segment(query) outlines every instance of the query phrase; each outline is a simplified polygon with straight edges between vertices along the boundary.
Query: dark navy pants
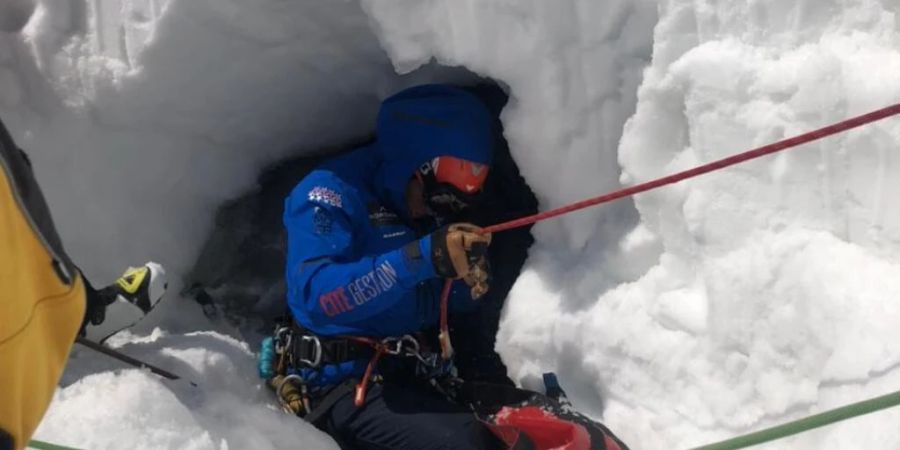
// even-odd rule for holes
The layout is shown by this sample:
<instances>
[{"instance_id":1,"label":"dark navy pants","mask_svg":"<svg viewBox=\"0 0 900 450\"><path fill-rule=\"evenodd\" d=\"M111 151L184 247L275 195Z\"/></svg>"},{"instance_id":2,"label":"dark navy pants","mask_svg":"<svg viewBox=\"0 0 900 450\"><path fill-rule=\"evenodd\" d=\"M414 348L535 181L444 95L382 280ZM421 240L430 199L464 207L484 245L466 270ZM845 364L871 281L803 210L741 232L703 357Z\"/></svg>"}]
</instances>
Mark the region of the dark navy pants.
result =
<instances>
[{"instance_id":1,"label":"dark navy pants","mask_svg":"<svg viewBox=\"0 0 900 450\"><path fill-rule=\"evenodd\" d=\"M426 385L371 384L368 391L365 404L358 408L353 404L353 393L346 393L320 421L319 426L333 437L343 449L413 450L440 449L503 449L500 442L485 425L478 421L469 409L451 402Z\"/></svg>"}]
</instances>

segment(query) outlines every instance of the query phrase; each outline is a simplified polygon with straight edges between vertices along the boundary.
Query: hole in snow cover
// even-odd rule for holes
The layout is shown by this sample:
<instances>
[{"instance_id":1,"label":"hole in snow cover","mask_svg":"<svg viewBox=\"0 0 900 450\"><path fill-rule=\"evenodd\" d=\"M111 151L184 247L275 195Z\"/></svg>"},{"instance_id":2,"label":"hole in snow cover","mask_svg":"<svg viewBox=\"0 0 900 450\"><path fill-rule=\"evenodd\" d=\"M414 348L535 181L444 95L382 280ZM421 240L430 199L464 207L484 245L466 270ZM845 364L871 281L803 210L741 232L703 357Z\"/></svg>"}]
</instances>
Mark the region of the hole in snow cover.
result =
<instances>
[{"instance_id":1,"label":"hole in snow cover","mask_svg":"<svg viewBox=\"0 0 900 450\"><path fill-rule=\"evenodd\" d=\"M199 302L209 314L223 314L230 322L251 328L268 329L271 319L284 313L286 306L284 272L286 249L286 235L282 220L284 200L297 183L308 173L325 160L353 150L374 139L374 135L363 138L285 159L263 169L253 189L236 198L227 201L218 208L212 233L208 236L197 260L185 280L186 294ZM488 225L533 213L537 210L537 201L531 189L521 176L504 139L499 115L509 97L495 82L482 81L465 87L481 99L492 113L496 132L493 166L486 182L484 195L489 206L480 209L473 221L481 225ZM501 232L495 237L491 247L494 277L489 301L492 306L484 316L488 326L496 328L502 304L522 268L533 240L529 228Z\"/></svg>"}]
</instances>

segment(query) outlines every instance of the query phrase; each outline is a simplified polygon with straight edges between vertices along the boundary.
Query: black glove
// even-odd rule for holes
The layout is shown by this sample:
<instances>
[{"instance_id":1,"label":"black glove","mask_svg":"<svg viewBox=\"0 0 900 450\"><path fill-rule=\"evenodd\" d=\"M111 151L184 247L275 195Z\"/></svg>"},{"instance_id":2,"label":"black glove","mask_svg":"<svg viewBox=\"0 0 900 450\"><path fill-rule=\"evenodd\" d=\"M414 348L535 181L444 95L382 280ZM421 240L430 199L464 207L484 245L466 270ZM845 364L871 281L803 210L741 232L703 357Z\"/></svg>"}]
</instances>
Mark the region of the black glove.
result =
<instances>
[{"instance_id":1,"label":"black glove","mask_svg":"<svg viewBox=\"0 0 900 450\"><path fill-rule=\"evenodd\" d=\"M101 324L105 319L105 315L107 307L111 302L115 300L115 294L104 289L99 291L94 288L83 274L82 279L84 283L85 287L86 310L80 330L80 335L85 336L85 328L88 324L95 325Z\"/></svg>"}]
</instances>

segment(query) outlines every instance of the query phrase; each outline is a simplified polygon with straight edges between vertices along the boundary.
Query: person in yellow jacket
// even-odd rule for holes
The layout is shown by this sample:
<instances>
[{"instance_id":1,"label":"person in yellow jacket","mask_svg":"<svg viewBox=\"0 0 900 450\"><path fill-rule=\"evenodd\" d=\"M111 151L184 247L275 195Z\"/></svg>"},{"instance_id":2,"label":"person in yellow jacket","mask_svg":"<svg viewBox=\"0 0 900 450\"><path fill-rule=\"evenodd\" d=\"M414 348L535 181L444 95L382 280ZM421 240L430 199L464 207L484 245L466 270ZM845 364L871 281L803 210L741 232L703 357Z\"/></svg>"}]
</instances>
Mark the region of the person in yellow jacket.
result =
<instances>
[{"instance_id":1,"label":"person in yellow jacket","mask_svg":"<svg viewBox=\"0 0 900 450\"><path fill-rule=\"evenodd\" d=\"M0 378L0 450L24 447L47 408L77 333L99 341L136 322L158 304L166 289L165 272L159 264L150 262L139 268L130 268L113 284L99 290L93 288L66 254L53 224L48 207L35 180L26 154L16 146L4 125L0 120L0 253Z\"/></svg>"},{"instance_id":2,"label":"person in yellow jacket","mask_svg":"<svg viewBox=\"0 0 900 450\"><path fill-rule=\"evenodd\" d=\"M77 334L99 341L136 322L158 303L167 288L164 270L158 264L149 263L139 268L130 268L114 284L96 291L67 255L56 231L47 205L33 175L27 155L16 145L4 124L0 120L0 450L20 449L26 446L49 404ZM6 33L15 33L27 24L35 8L34 0L0 0L0 38Z\"/></svg>"},{"instance_id":3,"label":"person in yellow jacket","mask_svg":"<svg viewBox=\"0 0 900 450\"><path fill-rule=\"evenodd\" d=\"M24 152L16 146L4 125L0 120L0 450L24 448L48 406L78 332L100 340L137 321L159 302L166 287L164 270L158 264L150 263L140 268L130 269L114 284L96 291L66 255L41 192L33 176L30 163ZM104 320L108 315L116 320Z\"/></svg>"},{"instance_id":4,"label":"person in yellow jacket","mask_svg":"<svg viewBox=\"0 0 900 450\"><path fill-rule=\"evenodd\" d=\"M4 126L0 122L0 449L20 448L25 445L48 405L85 312L85 292L80 275L63 250L51 220L48 209L32 176L27 157L16 147ZM0 5L0 32L13 32L25 25L35 6L30 0L14 0Z\"/></svg>"},{"instance_id":5,"label":"person in yellow jacket","mask_svg":"<svg viewBox=\"0 0 900 450\"><path fill-rule=\"evenodd\" d=\"M84 316L86 307L84 282L77 269L65 254L40 190L33 177L27 158L13 143L5 127L0 124L0 250L0 360L0 449L24 447L48 405Z\"/></svg>"}]
</instances>

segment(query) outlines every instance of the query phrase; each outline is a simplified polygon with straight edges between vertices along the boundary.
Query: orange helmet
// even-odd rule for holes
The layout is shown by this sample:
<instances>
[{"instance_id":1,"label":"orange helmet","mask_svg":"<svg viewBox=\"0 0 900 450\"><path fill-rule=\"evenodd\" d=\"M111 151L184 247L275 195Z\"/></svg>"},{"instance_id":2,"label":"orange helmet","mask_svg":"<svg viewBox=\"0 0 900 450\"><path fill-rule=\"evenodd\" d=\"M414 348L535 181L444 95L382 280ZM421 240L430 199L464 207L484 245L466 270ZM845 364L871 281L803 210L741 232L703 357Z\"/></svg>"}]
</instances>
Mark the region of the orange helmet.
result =
<instances>
[{"instance_id":1,"label":"orange helmet","mask_svg":"<svg viewBox=\"0 0 900 450\"><path fill-rule=\"evenodd\" d=\"M485 180L489 169L487 165L458 158L451 156L444 156L433 159L432 163L432 169L437 182L448 184L456 188L461 192L467 194L473 194L479 192L483 186Z\"/></svg>"},{"instance_id":2,"label":"orange helmet","mask_svg":"<svg viewBox=\"0 0 900 450\"><path fill-rule=\"evenodd\" d=\"M416 174L419 180L423 182L426 200L431 210L439 216L450 217L476 203L478 195L483 188L488 174L489 167L485 164L462 159L451 156L441 156L433 159L422 166Z\"/></svg>"}]
</instances>

